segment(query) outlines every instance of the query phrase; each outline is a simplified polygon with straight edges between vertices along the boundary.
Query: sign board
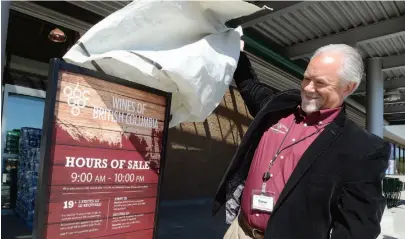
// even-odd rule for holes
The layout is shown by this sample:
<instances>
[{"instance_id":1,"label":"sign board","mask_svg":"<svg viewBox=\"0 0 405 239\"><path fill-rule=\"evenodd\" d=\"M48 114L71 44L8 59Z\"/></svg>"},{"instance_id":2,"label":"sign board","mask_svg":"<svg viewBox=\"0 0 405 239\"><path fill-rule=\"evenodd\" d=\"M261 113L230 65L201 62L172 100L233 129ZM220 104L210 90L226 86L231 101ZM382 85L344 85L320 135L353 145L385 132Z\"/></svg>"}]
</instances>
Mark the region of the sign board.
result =
<instances>
[{"instance_id":1,"label":"sign board","mask_svg":"<svg viewBox=\"0 0 405 239\"><path fill-rule=\"evenodd\" d=\"M158 215L159 193L163 174L171 94L66 63L59 60L52 60L50 69L43 127L43 138L41 144L41 157L34 226L34 238L41 239L107 238L111 239L142 238L155 238Z\"/></svg>"}]
</instances>

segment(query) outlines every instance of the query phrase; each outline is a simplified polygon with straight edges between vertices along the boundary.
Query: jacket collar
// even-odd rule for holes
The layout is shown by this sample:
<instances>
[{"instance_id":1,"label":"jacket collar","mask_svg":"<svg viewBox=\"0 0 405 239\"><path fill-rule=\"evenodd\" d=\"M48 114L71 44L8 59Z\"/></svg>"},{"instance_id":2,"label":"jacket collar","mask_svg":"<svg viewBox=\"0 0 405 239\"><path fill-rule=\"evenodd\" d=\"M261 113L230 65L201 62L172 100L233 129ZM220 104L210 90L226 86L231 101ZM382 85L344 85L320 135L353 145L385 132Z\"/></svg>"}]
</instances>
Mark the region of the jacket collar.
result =
<instances>
[{"instance_id":1,"label":"jacket collar","mask_svg":"<svg viewBox=\"0 0 405 239\"><path fill-rule=\"evenodd\" d=\"M346 114L346 103L343 103L342 108L340 112L337 116L333 122L334 123L339 126L342 127L345 125L347 117Z\"/></svg>"},{"instance_id":2,"label":"jacket collar","mask_svg":"<svg viewBox=\"0 0 405 239\"><path fill-rule=\"evenodd\" d=\"M295 118L297 122L302 122L307 124L308 125L315 125L319 123L324 124L328 124L334 120L340 112L342 108L342 107L335 108L331 109L324 109L308 114L305 113L302 109L300 105L299 105L296 110L294 114L295 114Z\"/></svg>"}]
</instances>

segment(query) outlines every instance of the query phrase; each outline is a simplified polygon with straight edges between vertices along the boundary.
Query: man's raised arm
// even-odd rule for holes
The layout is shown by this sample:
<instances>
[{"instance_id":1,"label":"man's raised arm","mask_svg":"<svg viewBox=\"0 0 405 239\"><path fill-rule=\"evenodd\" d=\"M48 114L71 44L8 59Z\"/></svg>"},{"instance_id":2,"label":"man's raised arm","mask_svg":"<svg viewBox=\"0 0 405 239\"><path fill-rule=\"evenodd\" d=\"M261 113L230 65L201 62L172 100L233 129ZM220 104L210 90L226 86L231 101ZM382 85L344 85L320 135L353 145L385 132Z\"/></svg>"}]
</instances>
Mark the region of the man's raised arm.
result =
<instances>
[{"instance_id":1,"label":"man's raised arm","mask_svg":"<svg viewBox=\"0 0 405 239\"><path fill-rule=\"evenodd\" d=\"M239 59L237 68L234 74L234 78L235 82L250 113L254 117L259 112L261 108L273 94L272 90L266 85L258 81L257 76L246 54L242 50Z\"/></svg>"}]
</instances>

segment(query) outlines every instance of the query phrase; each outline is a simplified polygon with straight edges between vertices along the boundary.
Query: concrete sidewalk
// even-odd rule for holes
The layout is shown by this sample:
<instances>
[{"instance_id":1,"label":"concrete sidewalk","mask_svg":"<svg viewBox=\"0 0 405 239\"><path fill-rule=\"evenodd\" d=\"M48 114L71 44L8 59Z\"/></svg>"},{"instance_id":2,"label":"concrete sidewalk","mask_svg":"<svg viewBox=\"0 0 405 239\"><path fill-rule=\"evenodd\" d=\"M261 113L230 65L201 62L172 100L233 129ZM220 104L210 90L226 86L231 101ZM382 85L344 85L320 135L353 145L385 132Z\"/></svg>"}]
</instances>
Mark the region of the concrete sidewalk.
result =
<instances>
[{"instance_id":1,"label":"concrete sidewalk","mask_svg":"<svg viewBox=\"0 0 405 239\"><path fill-rule=\"evenodd\" d=\"M225 224L224 211L220 211L217 217L213 218L211 215L211 200L206 200L208 201L188 205L180 204L162 207L160 213L161 217L159 225L159 239L204 239L208 238L217 239L215 238L222 239L228 226ZM381 234L377 239L405 239L405 192L401 192L402 204L398 207L390 209L386 208L381 222Z\"/></svg>"},{"instance_id":2,"label":"concrete sidewalk","mask_svg":"<svg viewBox=\"0 0 405 239\"><path fill-rule=\"evenodd\" d=\"M223 210L218 213L218 217L214 218L211 214L211 199L205 199L201 200L197 200L168 202L162 202L162 205L159 210L158 239L218 239L222 238L228 226L224 223L225 221L224 216L225 214ZM28 229L16 215L3 215L1 219L1 239L32 239L31 230Z\"/></svg>"},{"instance_id":3,"label":"concrete sidewalk","mask_svg":"<svg viewBox=\"0 0 405 239\"><path fill-rule=\"evenodd\" d=\"M401 206L389 209L385 209L381 223L381 233L378 239L405 239L405 190L401 192ZM387 175L387 177L399 178L403 182L405 182L405 175Z\"/></svg>"},{"instance_id":4,"label":"concrete sidewalk","mask_svg":"<svg viewBox=\"0 0 405 239\"><path fill-rule=\"evenodd\" d=\"M225 213L222 209L214 219L211 213L211 204L212 200L197 200L190 203L188 202L172 204L170 203L163 203L159 213L160 217L159 226L158 239L219 239L224 237L225 232L228 227L225 223Z\"/></svg>"},{"instance_id":5,"label":"concrete sidewalk","mask_svg":"<svg viewBox=\"0 0 405 239\"><path fill-rule=\"evenodd\" d=\"M405 239L405 191L402 191L401 196L401 205L397 207L389 209L386 208L384 212L383 217L381 221L381 233L378 239Z\"/></svg>"},{"instance_id":6,"label":"concrete sidewalk","mask_svg":"<svg viewBox=\"0 0 405 239\"><path fill-rule=\"evenodd\" d=\"M159 228L157 239L222 239L228 226L225 222L223 210L219 212L217 217L214 218L211 214L211 200L203 200L182 201L172 202L163 202L159 212L160 217L158 226ZM385 210L381 224L382 228L382 232L378 239L405 239L405 200L400 207ZM30 231L26 229L19 219L14 216L2 216L2 232L1 238L10 239L27 239L31 238Z\"/></svg>"},{"instance_id":7,"label":"concrete sidewalk","mask_svg":"<svg viewBox=\"0 0 405 239\"><path fill-rule=\"evenodd\" d=\"M161 212L161 217L159 225L159 239L205 239L209 238L216 239L222 239L228 226L224 222L224 212L220 211L217 218L213 218L210 213L211 206L210 201L193 205L175 205L162 207ZM401 195L403 199L402 203L399 207L388 209L386 207L381 223L381 234L377 239L405 239L405 191Z\"/></svg>"},{"instance_id":8,"label":"concrete sidewalk","mask_svg":"<svg viewBox=\"0 0 405 239\"><path fill-rule=\"evenodd\" d=\"M176 205L166 205L160 209L160 213L161 217L159 225L159 239L205 239L209 238L216 239L222 239L228 226L224 222L224 211L220 211L217 217L213 218L210 213L211 211L211 200L206 200L192 205L186 205L180 203ZM403 191L401 195L402 203L399 207L389 209L385 209L381 223L381 233L378 239L405 239L405 192Z\"/></svg>"},{"instance_id":9,"label":"concrete sidewalk","mask_svg":"<svg viewBox=\"0 0 405 239\"><path fill-rule=\"evenodd\" d=\"M381 233L378 239L405 239L405 201L402 201L402 205L398 207L385 210L381 223Z\"/></svg>"}]
</instances>

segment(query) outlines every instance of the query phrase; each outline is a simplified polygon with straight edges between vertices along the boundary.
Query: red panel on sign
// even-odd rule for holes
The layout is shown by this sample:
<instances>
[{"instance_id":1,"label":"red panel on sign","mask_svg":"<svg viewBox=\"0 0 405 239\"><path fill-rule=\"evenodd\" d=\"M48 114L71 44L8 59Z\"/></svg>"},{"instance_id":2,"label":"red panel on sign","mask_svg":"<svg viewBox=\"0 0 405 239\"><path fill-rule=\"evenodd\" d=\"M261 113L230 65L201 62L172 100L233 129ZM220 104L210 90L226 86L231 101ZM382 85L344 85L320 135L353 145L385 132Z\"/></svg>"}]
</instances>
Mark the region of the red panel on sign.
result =
<instances>
[{"instance_id":1,"label":"red panel on sign","mask_svg":"<svg viewBox=\"0 0 405 239\"><path fill-rule=\"evenodd\" d=\"M65 238L74 239L93 238L110 235L109 239L115 239L114 234L117 234L149 229L154 227L155 214L144 214L130 215L112 216L109 218L100 219L98 211L94 212L93 211L86 215L75 213L74 216L82 216L86 218L81 221L68 221L61 223L47 225L47 238Z\"/></svg>"},{"instance_id":2,"label":"red panel on sign","mask_svg":"<svg viewBox=\"0 0 405 239\"><path fill-rule=\"evenodd\" d=\"M56 62L53 69L59 76L51 79L51 89L47 97L48 110L54 108L54 112L45 112L44 132L47 132L43 143L46 147L41 158L43 167L42 178L46 178L39 186L45 197L36 204L40 211L34 225L37 229L37 238L52 239L66 238L71 239L94 238L125 239L134 238L151 239L155 237L156 219L156 208L158 203L161 163L164 156L164 140L167 136L168 109L169 95L140 87L129 87L118 83L114 80L107 81L94 77L95 73L63 63Z\"/></svg>"},{"instance_id":3,"label":"red panel on sign","mask_svg":"<svg viewBox=\"0 0 405 239\"><path fill-rule=\"evenodd\" d=\"M88 199L101 198L101 199L114 197L118 195L125 197L143 198L156 197L157 195L157 184L132 184L130 185L86 185L56 186L54 185L49 187L50 197L50 201L55 202L60 202L68 195L70 200L77 200L84 196L82 195L86 193Z\"/></svg>"},{"instance_id":4,"label":"red panel on sign","mask_svg":"<svg viewBox=\"0 0 405 239\"><path fill-rule=\"evenodd\" d=\"M113 197L101 199L97 198L82 200L72 199L68 201L54 203L50 203L48 214L48 224L67 222L68 221L78 221L85 220L85 216L89 210L90 207L98 210L101 212L96 216L99 218L104 219L113 215L123 213L130 215L144 213L153 213L155 210L156 202L156 198L143 198ZM75 216L70 214L75 214Z\"/></svg>"},{"instance_id":5,"label":"red panel on sign","mask_svg":"<svg viewBox=\"0 0 405 239\"><path fill-rule=\"evenodd\" d=\"M59 145L55 146L53 165L60 165L68 167L81 168L131 168L135 170L142 170L148 165L150 160L157 160L161 157L159 153L140 151L135 151L117 150L97 148L92 148L75 146ZM120 160L126 161L124 163Z\"/></svg>"},{"instance_id":6,"label":"red panel on sign","mask_svg":"<svg viewBox=\"0 0 405 239\"><path fill-rule=\"evenodd\" d=\"M71 145L78 145L90 147L101 148L121 149L126 150L135 150L140 151L159 152L162 147L162 140L163 138L155 136L150 136L138 135L131 133L125 134L125 135L120 132L105 130L93 129L94 135L109 135L113 138L118 138L115 144L111 142L103 141L96 136L90 140L86 140L84 136L78 137L73 138L71 134L64 130L59 126L55 123L55 133L58 140L58 144ZM76 127L77 131L81 131L81 127Z\"/></svg>"}]
</instances>

